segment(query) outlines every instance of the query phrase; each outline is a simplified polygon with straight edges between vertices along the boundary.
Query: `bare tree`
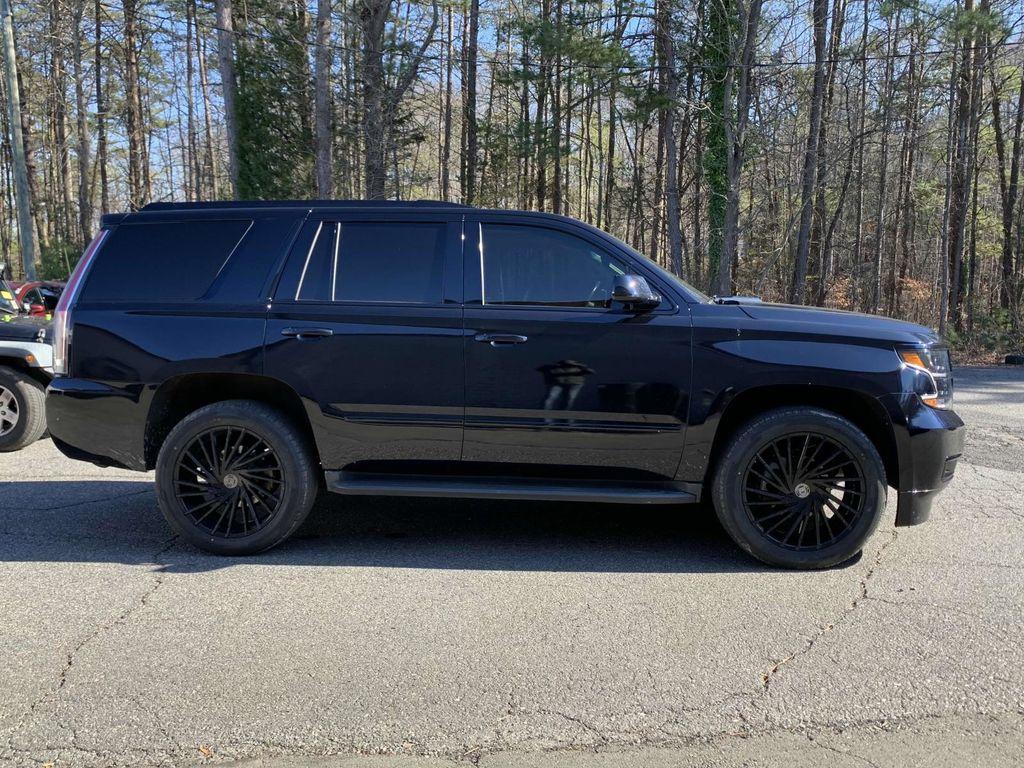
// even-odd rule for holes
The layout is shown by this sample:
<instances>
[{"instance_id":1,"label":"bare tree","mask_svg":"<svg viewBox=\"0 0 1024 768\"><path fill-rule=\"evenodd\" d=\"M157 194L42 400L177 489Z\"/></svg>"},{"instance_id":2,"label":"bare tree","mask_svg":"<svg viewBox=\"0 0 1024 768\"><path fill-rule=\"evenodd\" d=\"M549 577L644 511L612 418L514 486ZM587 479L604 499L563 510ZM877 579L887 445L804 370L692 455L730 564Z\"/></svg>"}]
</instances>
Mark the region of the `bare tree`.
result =
<instances>
[{"instance_id":1,"label":"bare tree","mask_svg":"<svg viewBox=\"0 0 1024 768\"><path fill-rule=\"evenodd\" d=\"M2 35L3 57L10 127L12 136L11 145L14 170L15 190L20 247L24 272L27 280L36 280L38 255L34 236L32 214L32 197L29 185L22 126L21 100L16 59L12 10L8 0L0 0L0 35Z\"/></svg>"},{"instance_id":2,"label":"bare tree","mask_svg":"<svg viewBox=\"0 0 1024 768\"><path fill-rule=\"evenodd\" d=\"M821 118L825 81L825 52L828 15L828 0L813 0L814 53L815 57L813 87L811 99L809 123L802 178L801 208L796 255L790 297L792 303L803 303L804 297L810 249L810 239L818 158L818 146L821 135Z\"/></svg>"},{"instance_id":3,"label":"bare tree","mask_svg":"<svg viewBox=\"0 0 1024 768\"><path fill-rule=\"evenodd\" d=\"M110 201L107 164L106 102L104 97L103 82L102 25L102 0L95 0L94 10L95 14L94 67L97 137L96 164L100 181L100 214L107 214L110 210Z\"/></svg>"},{"instance_id":4,"label":"bare tree","mask_svg":"<svg viewBox=\"0 0 1024 768\"><path fill-rule=\"evenodd\" d=\"M683 272L680 209L677 167L677 146L675 119L679 94L678 75L676 71L675 50L670 27L671 21L671 0L659 0L656 19L657 29L656 40L662 86L666 103L663 109L663 140L668 171L665 177L666 228L668 244L668 255L671 268L678 276Z\"/></svg>"},{"instance_id":5,"label":"bare tree","mask_svg":"<svg viewBox=\"0 0 1024 768\"><path fill-rule=\"evenodd\" d=\"M78 145L77 151L78 169L78 218L79 234L83 245L91 239L93 208L90 180L91 176L91 145L88 118L88 110L83 62L83 32L82 27L85 4L85 0L75 0L72 23L74 88L75 92L76 126Z\"/></svg>"},{"instance_id":6,"label":"bare tree","mask_svg":"<svg viewBox=\"0 0 1024 768\"><path fill-rule=\"evenodd\" d=\"M478 156L477 93L477 67L479 28L479 0L470 0L468 23L468 32L466 36L464 53L465 93L463 108L463 122L465 134L465 147L462 172L462 195L464 203L473 204L476 196Z\"/></svg>"},{"instance_id":7,"label":"bare tree","mask_svg":"<svg viewBox=\"0 0 1024 768\"><path fill-rule=\"evenodd\" d=\"M142 207L148 200L146 161L144 156L146 139L144 132L137 32L137 7L136 0L123 0L124 34L123 41L126 97L125 118L128 146L128 154L129 206L134 209Z\"/></svg>"},{"instance_id":8,"label":"bare tree","mask_svg":"<svg viewBox=\"0 0 1024 768\"><path fill-rule=\"evenodd\" d=\"M331 45L331 24L332 4L331 0L317 0L315 67L315 127L316 135L315 168L318 196L324 199L332 198L334 194L333 165L333 132L331 82L332 52Z\"/></svg>"},{"instance_id":9,"label":"bare tree","mask_svg":"<svg viewBox=\"0 0 1024 768\"><path fill-rule=\"evenodd\" d=\"M740 227L740 200L741 178L746 149L746 139L751 100L751 78L763 0L751 0L747 6L742 0L735 0L739 25L743 35L731 47L730 57L731 65L726 84L726 107L724 123L727 149L726 160L727 191L723 225L722 252L713 289L719 295L731 294L731 276L739 255ZM732 88L736 88L735 111L732 106Z\"/></svg>"},{"instance_id":10,"label":"bare tree","mask_svg":"<svg viewBox=\"0 0 1024 768\"><path fill-rule=\"evenodd\" d=\"M232 0L215 0L215 14L218 43L218 64L221 80L225 131L227 136L229 177L233 196L237 199L239 192L238 129L237 125L236 80L234 62L234 30L232 16Z\"/></svg>"},{"instance_id":11,"label":"bare tree","mask_svg":"<svg viewBox=\"0 0 1024 768\"><path fill-rule=\"evenodd\" d=\"M362 82L362 129L364 148L364 180L365 194L368 199L384 199L386 195L386 157L393 131L396 112L402 99L415 79L426 51L433 41L438 23L438 9L437 0L432 1L432 16L429 28L419 48L399 70L394 85L387 84L384 67L385 31L391 12L392 0L356 0L362 41L361 56Z\"/></svg>"}]
</instances>

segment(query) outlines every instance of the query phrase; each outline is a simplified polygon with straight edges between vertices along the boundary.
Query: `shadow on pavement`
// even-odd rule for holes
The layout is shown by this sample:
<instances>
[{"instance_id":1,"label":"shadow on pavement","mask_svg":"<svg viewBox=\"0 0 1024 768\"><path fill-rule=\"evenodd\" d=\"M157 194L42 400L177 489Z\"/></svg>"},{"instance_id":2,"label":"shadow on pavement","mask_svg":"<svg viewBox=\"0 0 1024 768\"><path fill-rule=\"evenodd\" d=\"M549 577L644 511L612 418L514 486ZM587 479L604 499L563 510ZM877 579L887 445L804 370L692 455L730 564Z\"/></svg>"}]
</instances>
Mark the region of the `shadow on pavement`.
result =
<instances>
[{"instance_id":1,"label":"shadow on pavement","mask_svg":"<svg viewBox=\"0 0 1024 768\"><path fill-rule=\"evenodd\" d=\"M307 521L287 543L257 557L231 558L210 556L184 544L174 542L149 482L110 481L7 482L0 491L0 562L85 562L138 564L155 563L172 572L201 572L244 564L572 572L746 572L765 568L740 552L722 531L712 511L705 505L662 507L567 503L326 497L317 504Z\"/></svg>"}]
</instances>

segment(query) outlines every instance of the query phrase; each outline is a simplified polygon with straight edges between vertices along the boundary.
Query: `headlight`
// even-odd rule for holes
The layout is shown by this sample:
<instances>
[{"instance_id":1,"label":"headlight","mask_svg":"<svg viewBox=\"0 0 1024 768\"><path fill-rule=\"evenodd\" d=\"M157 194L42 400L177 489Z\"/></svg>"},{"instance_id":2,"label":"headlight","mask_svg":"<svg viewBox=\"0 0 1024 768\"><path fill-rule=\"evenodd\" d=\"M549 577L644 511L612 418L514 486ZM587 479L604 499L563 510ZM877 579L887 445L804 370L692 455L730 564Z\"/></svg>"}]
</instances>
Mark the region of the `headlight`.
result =
<instances>
[{"instance_id":1,"label":"headlight","mask_svg":"<svg viewBox=\"0 0 1024 768\"><path fill-rule=\"evenodd\" d=\"M947 349L939 348L914 348L897 350L899 357L906 366L915 371L914 390L925 404L935 408L945 409L951 407L953 400L953 386L949 353Z\"/></svg>"}]
</instances>

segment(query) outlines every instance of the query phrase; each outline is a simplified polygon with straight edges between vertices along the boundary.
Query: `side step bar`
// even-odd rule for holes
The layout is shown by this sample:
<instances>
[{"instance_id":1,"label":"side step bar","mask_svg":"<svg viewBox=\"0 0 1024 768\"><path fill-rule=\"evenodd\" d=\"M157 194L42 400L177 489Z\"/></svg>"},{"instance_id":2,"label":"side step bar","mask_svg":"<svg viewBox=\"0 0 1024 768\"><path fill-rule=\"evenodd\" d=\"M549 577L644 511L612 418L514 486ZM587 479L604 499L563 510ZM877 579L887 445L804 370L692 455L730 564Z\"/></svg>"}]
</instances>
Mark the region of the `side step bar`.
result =
<instances>
[{"instance_id":1,"label":"side step bar","mask_svg":"<svg viewBox=\"0 0 1024 768\"><path fill-rule=\"evenodd\" d=\"M596 503L645 504L676 504L693 503L699 500L700 486L687 483L617 483L602 481L568 481L534 478L512 480L495 477L408 475L397 475L340 471L326 471L325 476L327 491L345 495L360 495L525 500L572 501Z\"/></svg>"}]
</instances>

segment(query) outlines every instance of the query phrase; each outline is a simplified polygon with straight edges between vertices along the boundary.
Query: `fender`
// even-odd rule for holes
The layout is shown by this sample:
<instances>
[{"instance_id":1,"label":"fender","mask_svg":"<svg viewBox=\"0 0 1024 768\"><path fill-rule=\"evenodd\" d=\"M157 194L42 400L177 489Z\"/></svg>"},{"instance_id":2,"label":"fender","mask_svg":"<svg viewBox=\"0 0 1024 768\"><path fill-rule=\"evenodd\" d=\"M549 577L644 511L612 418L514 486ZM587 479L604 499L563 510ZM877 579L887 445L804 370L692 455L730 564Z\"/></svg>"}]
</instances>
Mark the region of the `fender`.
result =
<instances>
[{"instance_id":1,"label":"fender","mask_svg":"<svg viewBox=\"0 0 1024 768\"><path fill-rule=\"evenodd\" d=\"M758 329L700 327L694 323L693 370L686 445L676 477L691 482L703 482L715 451L720 449L724 433L754 414L771 408L797 404L814 405L836 411L858 424L879 446L892 484L900 483L897 452L892 447L894 425L887 407L882 404L881 398L904 390L904 368L892 345L868 339L860 343L851 338L795 339L788 334L768 335Z\"/></svg>"},{"instance_id":2,"label":"fender","mask_svg":"<svg viewBox=\"0 0 1024 768\"><path fill-rule=\"evenodd\" d=\"M10 357L17 358L30 368L42 369L52 375L52 348L48 343L18 340L20 341L0 341L0 357Z\"/></svg>"}]
</instances>

